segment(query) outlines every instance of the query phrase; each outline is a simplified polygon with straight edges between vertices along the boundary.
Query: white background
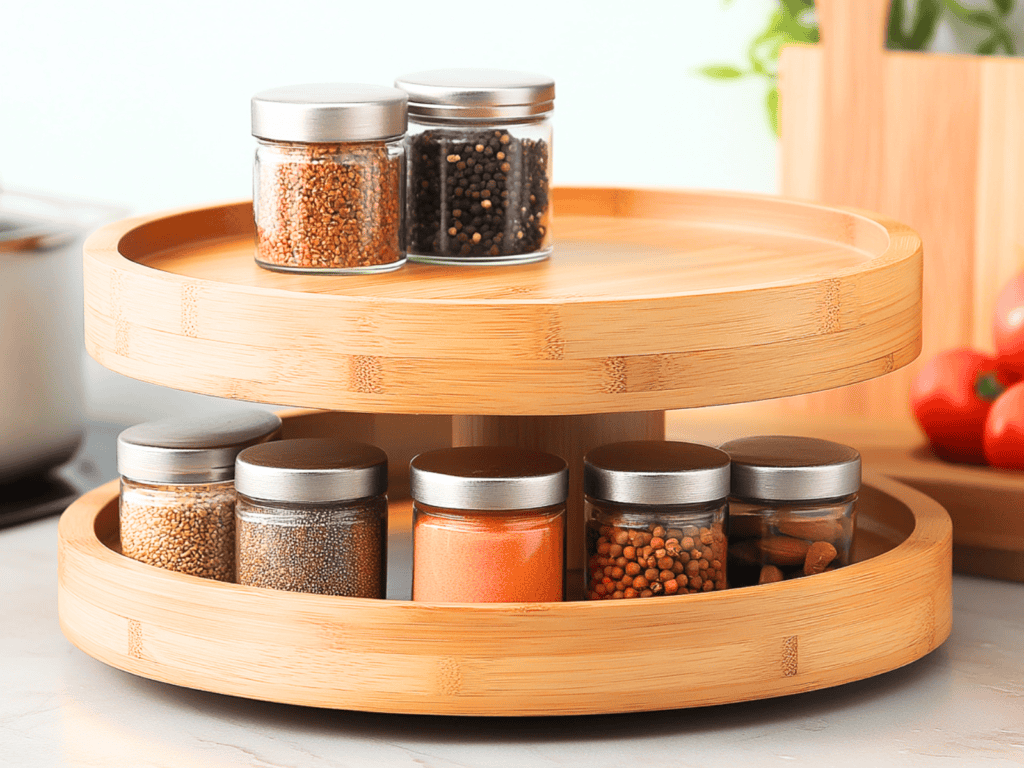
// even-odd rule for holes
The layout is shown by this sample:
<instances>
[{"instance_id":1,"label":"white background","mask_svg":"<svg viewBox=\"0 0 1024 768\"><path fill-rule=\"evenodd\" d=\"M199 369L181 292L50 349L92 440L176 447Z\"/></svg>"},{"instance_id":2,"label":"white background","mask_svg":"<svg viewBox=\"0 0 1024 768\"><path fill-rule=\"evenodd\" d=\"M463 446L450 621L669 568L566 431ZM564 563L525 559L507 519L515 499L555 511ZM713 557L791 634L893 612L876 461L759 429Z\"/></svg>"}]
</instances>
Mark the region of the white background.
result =
<instances>
[{"instance_id":1,"label":"white background","mask_svg":"<svg viewBox=\"0 0 1024 768\"><path fill-rule=\"evenodd\" d=\"M743 63L748 42L764 27L775 0L709 0L568 2L564 0L442 3L297 0L293 2L189 0L157 4L111 0L28 2L9 0L0 17L0 185L121 204L133 214L251 196L250 96L263 88L304 82L342 81L390 84L396 75L437 67L482 66L538 71L556 78L555 182L561 184L720 188L765 192L776 191L776 145L764 113L765 83L754 79L719 83L696 74L695 68L708 63ZM91 417L130 420L203 406L205 400L122 379L92 363L87 368L87 401Z\"/></svg>"}]
</instances>

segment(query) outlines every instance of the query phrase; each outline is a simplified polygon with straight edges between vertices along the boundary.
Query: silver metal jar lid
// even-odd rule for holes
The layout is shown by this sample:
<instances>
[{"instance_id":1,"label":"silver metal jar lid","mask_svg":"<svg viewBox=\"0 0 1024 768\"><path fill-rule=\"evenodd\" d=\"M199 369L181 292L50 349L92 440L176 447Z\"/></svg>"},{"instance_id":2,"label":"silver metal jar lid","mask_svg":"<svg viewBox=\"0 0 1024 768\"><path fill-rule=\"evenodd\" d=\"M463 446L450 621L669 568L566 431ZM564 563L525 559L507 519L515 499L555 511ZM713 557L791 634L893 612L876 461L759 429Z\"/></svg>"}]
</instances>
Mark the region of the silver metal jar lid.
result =
<instances>
[{"instance_id":1,"label":"silver metal jar lid","mask_svg":"<svg viewBox=\"0 0 1024 768\"><path fill-rule=\"evenodd\" d=\"M213 417L174 417L136 425L121 432L117 442L117 460L119 474L128 479L146 483L191 484L229 481L235 476L235 459L243 449L275 438L281 427L281 419L275 414L264 410L250 409Z\"/></svg>"},{"instance_id":2,"label":"silver metal jar lid","mask_svg":"<svg viewBox=\"0 0 1024 768\"><path fill-rule=\"evenodd\" d=\"M412 499L428 505L449 509L470 510L508 510L533 509L565 503L568 493L568 467L563 459L548 453L512 447L469 446L437 450L418 455L410 462Z\"/></svg>"},{"instance_id":3,"label":"silver metal jar lid","mask_svg":"<svg viewBox=\"0 0 1024 768\"><path fill-rule=\"evenodd\" d=\"M668 441L629 441L605 445L589 451L584 458L584 493L596 499L622 503L661 505L704 503L724 499L729 495L730 481L729 456L723 452L707 445Z\"/></svg>"},{"instance_id":4,"label":"silver metal jar lid","mask_svg":"<svg viewBox=\"0 0 1024 768\"><path fill-rule=\"evenodd\" d=\"M302 438L275 442L252 447L239 454L236 465L235 485L237 492L250 498L271 501L300 503L327 503L355 500L386 493L388 478L388 461L385 451L372 445L329 438Z\"/></svg>"},{"instance_id":5,"label":"silver metal jar lid","mask_svg":"<svg viewBox=\"0 0 1024 768\"><path fill-rule=\"evenodd\" d=\"M815 500L837 498L858 492L861 482L861 456L854 448L817 438L789 436L757 436L733 440L722 445L721 449L729 454L732 460L732 495L742 498L775 501Z\"/></svg>"},{"instance_id":6,"label":"silver metal jar lid","mask_svg":"<svg viewBox=\"0 0 1024 768\"><path fill-rule=\"evenodd\" d=\"M252 134L259 138L274 141L310 143L385 140L405 135L407 124L407 94L399 89L372 85L324 83L287 86L262 91L251 98Z\"/></svg>"},{"instance_id":7,"label":"silver metal jar lid","mask_svg":"<svg viewBox=\"0 0 1024 768\"><path fill-rule=\"evenodd\" d=\"M456 121L471 121L486 118L507 119L528 118L552 111L555 92L554 80L544 75L496 69L439 69L409 74L396 79L395 86L409 94L409 115Z\"/></svg>"}]
</instances>

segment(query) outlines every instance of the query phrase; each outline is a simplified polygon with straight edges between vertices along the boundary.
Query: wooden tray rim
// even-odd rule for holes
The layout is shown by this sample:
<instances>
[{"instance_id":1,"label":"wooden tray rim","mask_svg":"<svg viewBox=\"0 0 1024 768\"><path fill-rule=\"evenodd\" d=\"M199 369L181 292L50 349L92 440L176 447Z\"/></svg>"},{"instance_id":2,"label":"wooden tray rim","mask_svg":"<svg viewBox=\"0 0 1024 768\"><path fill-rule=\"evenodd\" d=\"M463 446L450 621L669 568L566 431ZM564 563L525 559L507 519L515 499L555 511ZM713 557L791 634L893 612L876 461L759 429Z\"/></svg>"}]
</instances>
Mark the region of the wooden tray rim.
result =
<instances>
[{"instance_id":1,"label":"wooden tray rim","mask_svg":"<svg viewBox=\"0 0 1024 768\"><path fill-rule=\"evenodd\" d=\"M647 200L654 196L677 204L699 198L713 199L718 205L756 203L778 211L793 208L815 211L822 218L840 215L848 218L847 233L851 242L838 241L799 232L791 228L765 226L749 227L755 231L786 233L801 239L841 242L871 257L861 264L834 270L826 277L812 275L740 289L730 288L634 295L625 298L589 297L530 298L526 297L463 298L457 297L433 298L387 297L333 293L311 293L284 288L225 283L230 289L253 294L302 294L311 301L396 304L442 306L550 306L640 302L676 299L680 297L765 291L817 284L824 280L869 273L918 257L923 250L922 241L912 228L884 215L849 206L829 206L818 202L779 195L696 189L629 188L573 186L553 188L557 219L560 199L575 195L616 200L620 197L636 198L631 204L612 203L608 213L596 214L561 213L570 216L607 216L630 219L647 206ZM221 211L229 219L251 216L252 200L242 200L180 207L124 219L108 224L92 233L84 244L85 255L109 267L148 278L158 271L160 279L179 284L194 283L195 278L149 267L121 253L125 238L155 222ZM852 243L858 224L887 237L888 242L882 253L873 253ZM238 233L207 238L203 243L238 239ZM646 215L639 217L657 220L671 217ZM323 276L343 286L336 276Z\"/></svg>"}]
</instances>

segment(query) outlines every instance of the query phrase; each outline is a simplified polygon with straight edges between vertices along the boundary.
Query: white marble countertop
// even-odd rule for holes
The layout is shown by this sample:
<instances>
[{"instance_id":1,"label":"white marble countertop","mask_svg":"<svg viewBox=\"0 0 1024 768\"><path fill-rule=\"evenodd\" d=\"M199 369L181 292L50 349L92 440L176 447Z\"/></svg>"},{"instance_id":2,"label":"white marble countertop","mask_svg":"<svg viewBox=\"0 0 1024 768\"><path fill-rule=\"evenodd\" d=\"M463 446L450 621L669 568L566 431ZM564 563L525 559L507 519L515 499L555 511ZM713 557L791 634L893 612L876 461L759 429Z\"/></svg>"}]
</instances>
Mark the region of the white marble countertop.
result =
<instances>
[{"instance_id":1,"label":"white marble countertop","mask_svg":"<svg viewBox=\"0 0 1024 768\"><path fill-rule=\"evenodd\" d=\"M700 709L596 717L473 719L385 715L311 709L246 700L177 688L114 670L82 653L64 638L58 626L56 599L56 518L0 530L0 766L128 766L132 768L204 766L491 766L692 766L702 768L763 765L1024 766L1024 585L962 576L954 577L954 629L946 643L926 658L890 674L833 689L766 701Z\"/></svg>"},{"instance_id":2,"label":"white marble countertop","mask_svg":"<svg viewBox=\"0 0 1024 768\"><path fill-rule=\"evenodd\" d=\"M187 690L143 679L108 667L77 650L60 634L56 606L56 520L51 518L0 532L0 604L4 613L0 650L0 766L129 766L133 768L201 766L562 766L726 766L793 765L1024 766L1024 585L959 576L954 579L955 616L953 634L939 650L912 665L877 678L827 690L767 701L703 709L595 717L496 719L396 716L320 710L264 703Z\"/></svg>"}]
</instances>

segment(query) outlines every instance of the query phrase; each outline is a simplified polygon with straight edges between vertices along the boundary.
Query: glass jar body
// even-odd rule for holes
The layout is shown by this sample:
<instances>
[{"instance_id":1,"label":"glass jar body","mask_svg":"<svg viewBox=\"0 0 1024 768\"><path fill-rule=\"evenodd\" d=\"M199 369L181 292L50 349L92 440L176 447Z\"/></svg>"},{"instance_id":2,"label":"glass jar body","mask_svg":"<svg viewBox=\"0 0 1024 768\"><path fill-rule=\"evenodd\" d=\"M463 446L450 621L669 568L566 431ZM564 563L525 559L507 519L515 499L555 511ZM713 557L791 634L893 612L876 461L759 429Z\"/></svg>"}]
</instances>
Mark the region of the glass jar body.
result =
<instances>
[{"instance_id":1,"label":"glass jar body","mask_svg":"<svg viewBox=\"0 0 1024 768\"><path fill-rule=\"evenodd\" d=\"M185 574L230 582L234 575L235 530L234 525L235 489L232 481L198 484L159 484L143 483L122 477L119 504L120 537L123 555L141 562Z\"/></svg>"},{"instance_id":2,"label":"glass jar body","mask_svg":"<svg viewBox=\"0 0 1024 768\"><path fill-rule=\"evenodd\" d=\"M352 501L324 504L295 504L254 499L239 493L236 514L237 546L237 582L244 585L298 592L370 598L385 598L386 592L387 498L383 495Z\"/></svg>"},{"instance_id":3,"label":"glass jar body","mask_svg":"<svg viewBox=\"0 0 1024 768\"><path fill-rule=\"evenodd\" d=\"M748 586L823 572L849 564L855 521L857 494L852 494L836 499L785 502L735 498L731 499L729 565L732 586Z\"/></svg>"},{"instance_id":4,"label":"glass jar body","mask_svg":"<svg viewBox=\"0 0 1024 768\"><path fill-rule=\"evenodd\" d=\"M626 599L721 590L727 587L727 531L729 506L725 499L699 504L673 505L648 505L611 502L585 496L587 557L586 592L588 599Z\"/></svg>"},{"instance_id":5,"label":"glass jar body","mask_svg":"<svg viewBox=\"0 0 1024 768\"><path fill-rule=\"evenodd\" d=\"M551 154L552 122L549 115L519 122L491 122L457 123L411 116L406 140L408 149L407 242L410 260L447 265L523 263L544 259L551 253Z\"/></svg>"},{"instance_id":6,"label":"glass jar body","mask_svg":"<svg viewBox=\"0 0 1024 768\"><path fill-rule=\"evenodd\" d=\"M565 599L566 508L564 504L529 510L491 511L470 511L441 508L414 501L413 534L413 601L482 603L507 602L557 602Z\"/></svg>"},{"instance_id":7,"label":"glass jar body","mask_svg":"<svg viewBox=\"0 0 1024 768\"><path fill-rule=\"evenodd\" d=\"M388 141L302 144L259 140L254 161L254 215L257 233L256 262L271 270L318 273L357 274L387 271L400 267L405 262L403 217L405 186L404 142L400 138Z\"/></svg>"}]
</instances>

